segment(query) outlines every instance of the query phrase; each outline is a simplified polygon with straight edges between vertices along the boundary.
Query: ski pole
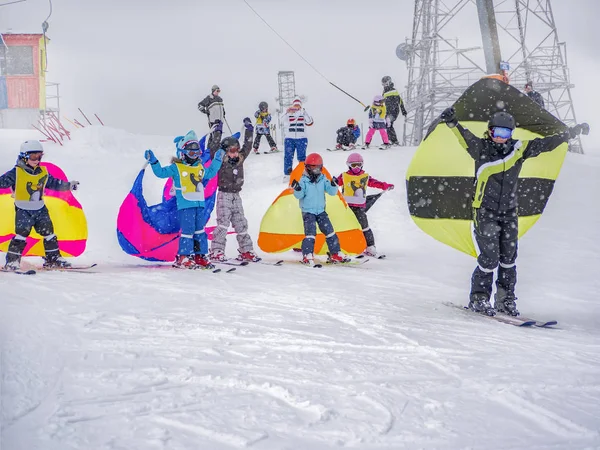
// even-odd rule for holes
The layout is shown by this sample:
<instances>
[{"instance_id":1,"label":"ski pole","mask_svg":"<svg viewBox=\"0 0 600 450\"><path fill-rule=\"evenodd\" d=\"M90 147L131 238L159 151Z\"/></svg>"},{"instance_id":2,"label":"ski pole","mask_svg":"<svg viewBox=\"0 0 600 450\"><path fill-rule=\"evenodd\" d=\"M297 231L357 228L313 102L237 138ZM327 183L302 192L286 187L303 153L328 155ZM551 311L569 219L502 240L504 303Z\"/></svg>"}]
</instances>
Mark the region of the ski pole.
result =
<instances>
[{"instance_id":1,"label":"ski pole","mask_svg":"<svg viewBox=\"0 0 600 450\"><path fill-rule=\"evenodd\" d=\"M369 106L367 106L359 100L332 82L330 80L329 83L330 84L351 98L356 101L364 107L364 111L366 112L369 108Z\"/></svg>"},{"instance_id":2,"label":"ski pole","mask_svg":"<svg viewBox=\"0 0 600 450\"><path fill-rule=\"evenodd\" d=\"M229 130L230 135L233 135L232 131L225 117L224 119L225 123L227 126L227 127Z\"/></svg>"}]
</instances>

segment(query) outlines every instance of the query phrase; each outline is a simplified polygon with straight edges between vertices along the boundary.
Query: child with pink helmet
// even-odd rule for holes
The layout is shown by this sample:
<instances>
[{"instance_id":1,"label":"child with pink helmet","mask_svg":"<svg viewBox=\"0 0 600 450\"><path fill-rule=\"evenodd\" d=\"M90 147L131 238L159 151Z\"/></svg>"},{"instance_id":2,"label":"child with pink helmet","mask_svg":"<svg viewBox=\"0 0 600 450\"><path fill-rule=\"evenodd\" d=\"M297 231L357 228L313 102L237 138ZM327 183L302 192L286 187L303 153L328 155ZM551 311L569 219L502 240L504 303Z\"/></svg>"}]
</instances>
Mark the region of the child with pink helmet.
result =
<instances>
[{"instance_id":1,"label":"child with pink helmet","mask_svg":"<svg viewBox=\"0 0 600 450\"><path fill-rule=\"evenodd\" d=\"M360 224L368 246L364 252L365 255L375 257L377 256L373 231L370 229L366 213L381 196L383 192L373 195L366 195L367 187L377 188L386 191L394 189L394 185L376 180L363 170L363 157L358 153L353 153L348 156L346 163L349 169L335 179L338 185L342 187L342 192L347 203L356 216Z\"/></svg>"},{"instance_id":2,"label":"child with pink helmet","mask_svg":"<svg viewBox=\"0 0 600 450\"><path fill-rule=\"evenodd\" d=\"M377 129L379 131L385 148L389 147L389 140L387 132L387 128L386 117L387 113L386 106L384 102L384 98L380 95L376 95L373 100L373 104L369 107L369 129L365 138L365 148L368 148Z\"/></svg>"}]
</instances>

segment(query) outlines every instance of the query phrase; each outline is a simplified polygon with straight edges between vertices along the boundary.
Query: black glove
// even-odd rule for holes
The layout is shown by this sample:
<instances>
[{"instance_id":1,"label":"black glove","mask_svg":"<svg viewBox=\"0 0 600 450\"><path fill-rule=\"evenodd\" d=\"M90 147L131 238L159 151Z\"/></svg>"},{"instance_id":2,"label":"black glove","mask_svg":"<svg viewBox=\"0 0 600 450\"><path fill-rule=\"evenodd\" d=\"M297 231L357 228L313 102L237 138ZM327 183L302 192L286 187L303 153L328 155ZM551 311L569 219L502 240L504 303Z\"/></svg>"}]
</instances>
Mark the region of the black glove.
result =
<instances>
[{"instance_id":1,"label":"black glove","mask_svg":"<svg viewBox=\"0 0 600 450\"><path fill-rule=\"evenodd\" d=\"M243 119L243 123L245 128L250 131L253 131L254 127L253 126L250 118L247 117Z\"/></svg>"},{"instance_id":2,"label":"black glove","mask_svg":"<svg viewBox=\"0 0 600 450\"><path fill-rule=\"evenodd\" d=\"M408 116L407 115L407 112L405 108L403 103L401 103L400 106L401 112L404 117Z\"/></svg>"},{"instance_id":3,"label":"black glove","mask_svg":"<svg viewBox=\"0 0 600 450\"><path fill-rule=\"evenodd\" d=\"M207 110L206 109L204 105L203 107L203 105L199 103L198 106L198 110L203 113L207 114Z\"/></svg>"},{"instance_id":4,"label":"black glove","mask_svg":"<svg viewBox=\"0 0 600 450\"><path fill-rule=\"evenodd\" d=\"M455 108L451 107L446 109L442 112L442 113L440 117L442 121L446 123L449 127L455 127L458 123L458 121L456 117L456 113Z\"/></svg>"},{"instance_id":5,"label":"black glove","mask_svg":"<svg viewBox=\"0 0 600 450\"><path fill-rule=\"evenodd\" d=\"M572 139L576 137L581 134L585 135L589 134L589 126L586 122L582 124L578 124L573 127L570 127L568 131L569 131L570 137Z\"/></svg>"},{"instance_id":6,"label":"black glove","mask_svg":"<svg viewBox=\"0 0 600 450\"><path fill-rule=\"evenodd\" d=\"M336 177L332 177L331 181L331 185L334 187L338 186L338 181Z\"/></svg>"},{"instance_id":7,"label":"black glove","mask_svg":"<svg viewBox=\"0 0 600 450\"><path fill-rule=\"evenodd\" d=\"M299 191L303 190L302 189L300 185L297 180L293 180L291 184L291 186L294 190Z\"/></svg>"}]
</instances>

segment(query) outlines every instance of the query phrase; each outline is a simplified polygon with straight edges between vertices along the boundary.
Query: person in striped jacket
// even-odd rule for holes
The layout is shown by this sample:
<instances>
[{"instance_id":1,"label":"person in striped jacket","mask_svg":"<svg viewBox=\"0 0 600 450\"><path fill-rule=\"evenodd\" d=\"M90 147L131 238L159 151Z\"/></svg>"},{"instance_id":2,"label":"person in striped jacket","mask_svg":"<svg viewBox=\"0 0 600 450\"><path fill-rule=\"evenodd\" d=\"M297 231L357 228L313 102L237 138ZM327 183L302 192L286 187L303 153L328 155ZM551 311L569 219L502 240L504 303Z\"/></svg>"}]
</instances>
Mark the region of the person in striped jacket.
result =
<instances>
[{"instance_id":1,"label":"person in striped jacket","mask_svg":"<svg viewBox=\"0 0 600 450\"><path fill-rule=\"evenodd\" d=\"M306 152L308 141L306 135L305 126L313 126L313 119L303 108L301 99L296 96L291 106L287 110L283 117L284 129L284 182L288 182L293 166L294 154L296 153L298 162L304 162L306 158Z\"/></svg>"}]
</instances>

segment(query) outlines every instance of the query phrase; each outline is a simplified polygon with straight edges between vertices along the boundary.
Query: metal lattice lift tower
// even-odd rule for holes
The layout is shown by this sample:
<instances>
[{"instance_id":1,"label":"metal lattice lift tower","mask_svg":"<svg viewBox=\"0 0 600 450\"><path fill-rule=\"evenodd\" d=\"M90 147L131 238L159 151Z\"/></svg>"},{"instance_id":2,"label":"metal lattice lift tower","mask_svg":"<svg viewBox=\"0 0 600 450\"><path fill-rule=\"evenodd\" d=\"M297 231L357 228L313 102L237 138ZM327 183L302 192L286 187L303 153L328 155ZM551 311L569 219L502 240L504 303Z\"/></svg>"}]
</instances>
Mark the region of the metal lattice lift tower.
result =
<instances>
[{"instance_id":1,"label":"metal lattice lift tower","mask_svg":"<svg viewBox=\"0 0 600 450\"><path fill-rule=\"evenodd\" d=\"M276 111L278 119L278 126L282 141L284 135L283 128L284 124L281 122L280 118L284 111L291 105L296 94L295 85L295 76L293 71L278 71L278 96L276 99L278 103L278 108Z\"/></svg>"},{"instance_id":2,"label":"metal lattice lift tower","mask_svg":"<svg viewBox=\"0 0 600 450\"><path fill-rule=\"evenodd\" d=\"M565 43L559 41L550 0L415 0L412 36L397 47L397 56L408 63L408 83L404 97L409 113L404 125L403 144L416 146L420 143L429 124L446 108L456 101L466 88L486 74L501 74L501 57L511 65L508 75L511 84L522 90L527 81L533 81L534 88L543 95L547 110L568 125L574 125L576 121L571 92L574 86L570 83ZM457 42L463 30L469 30L465 37L472 34L473 25L478 23L480 27L482 39L463 47ZM577 139L570 142L570 150L582 153L581 142Z\"/></svg>"}]
</instances>

